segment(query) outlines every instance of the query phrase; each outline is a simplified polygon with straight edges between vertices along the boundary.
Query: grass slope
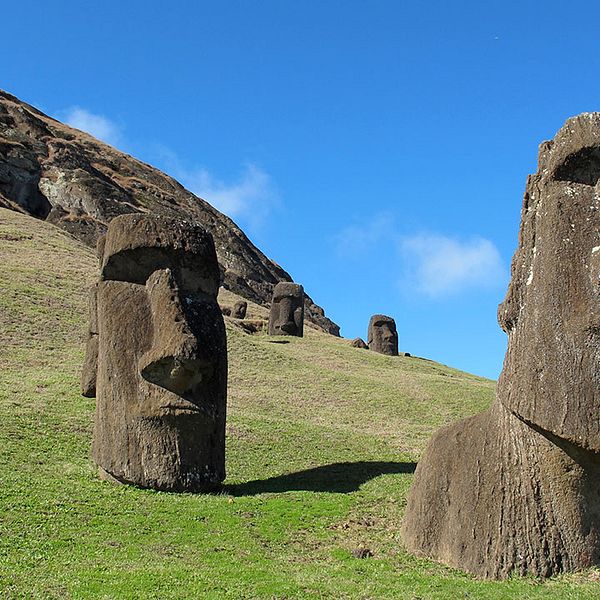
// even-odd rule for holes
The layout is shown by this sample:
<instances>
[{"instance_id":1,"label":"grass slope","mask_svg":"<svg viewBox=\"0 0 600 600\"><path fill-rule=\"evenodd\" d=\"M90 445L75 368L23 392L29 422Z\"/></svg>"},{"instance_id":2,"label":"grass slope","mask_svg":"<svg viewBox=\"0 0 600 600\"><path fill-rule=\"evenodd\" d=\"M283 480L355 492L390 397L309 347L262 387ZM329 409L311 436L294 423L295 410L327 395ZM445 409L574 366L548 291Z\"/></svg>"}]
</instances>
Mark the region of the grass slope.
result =
<instances>
[{"instance_id":1,"label":"grass slope","mask_svg":"<svg viewBox=\"0 0 600 600\"><path fill-rule=\"evenodd\" d=\"M94 401L80 397L78 380L86 318L86 288L96 277L96 259L91 251L48 224L0 208L0 596L12 598L490 598L596 598L596 571L542 583L527 579L486 583L429 561L412 557L403 549L399 529L414 465L434 428L487 407L493 395L494 383L426 360L387 357L351 348L347 342L307 328L306 337L275 344L264 334L250 336L228 321L230 375L227 453L228 474L226 491L217 496L170 494L113 485L98 480L89 457ZM351 550L368 546L374 557L355 559ZM264 309L251 304L249 313L264 316ZM232 303L235 298L224 291L222 301Z\"/></svg>"}]
</instances>

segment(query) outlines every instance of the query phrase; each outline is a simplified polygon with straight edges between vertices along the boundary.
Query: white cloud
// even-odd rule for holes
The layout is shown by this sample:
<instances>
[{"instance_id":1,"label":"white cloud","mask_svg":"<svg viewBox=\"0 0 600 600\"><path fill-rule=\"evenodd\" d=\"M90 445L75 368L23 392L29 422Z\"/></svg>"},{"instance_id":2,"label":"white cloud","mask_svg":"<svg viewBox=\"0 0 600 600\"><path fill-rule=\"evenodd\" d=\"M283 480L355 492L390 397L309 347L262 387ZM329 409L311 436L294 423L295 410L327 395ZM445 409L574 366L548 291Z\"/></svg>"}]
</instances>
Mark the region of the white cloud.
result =
<instances>
[{"instance_id":1,"label":"white cloud","mask_svg":"<svg viewBox=\"0 0 600 600\"><path fill-rule=\"evenodd\" d=\"M389 213L378 213L372 220L361 225L352 225L345 228L336 235L335 234L334 240L338 254L345 257L355 255L361 255L385 239L390 239L395 237L393 216Z\"/></svg>"},{"instance_id":2,"label":"white cloud","mask_svg":"<svg viewBox=\"0 0 600 600\"><path fill-rule=\"evenodd\" d=\"M489 288L506 285L508 274L497 249L491 241L480 237L475 237L465 241L436 234L423 234L402 238L400 246L406 262L409 280L421 292L430 297L438 297L462 291L468 288Z\"/></svg>"},{"instance_id":3,"label":"white cloud","mask_svg":"<svg viewBox=\"0 0 600 600\"><path fill-rule=\"evenodd\" d=\"M165 170L189 190L234 220L241 219L252 228L256 229L260 227L279 204L279 197L274 183L270 175L260 168L253 164L247 163L236 180L227 182L216 177L208 170L202 166L190 168L184 165L177 155L169 149L160 145L155 145L155 151Z\"/></svg>"},{"instance_id":4,"label":"white cloud","mask_svg":"<svg viewBox=\"0 0 600 600\"><path fill-rule=\"evenodd\" d=\"M227 182L217 179L207 170L203 168L178 173L182 183L191 191L225 214L234 219L241 218L255 227L262 224L277 203L277 195L271 178L266 172L254 165L248 164L244 169L238 179L232 182Z\"/></svg>"},{"instance_id":5,"label":"white cloud","mask_svg":"<svg viewBox=\"0 0 600 600\"><path fill-rule=\"evenodd\" d=\"M86 132L99 139L111 145L117 145L122 139L122 135L120 129L117 124L105 116L93 113L81 107L75 106L64 112L62 119L68 125Z\"/></svg>"}]
</instances>

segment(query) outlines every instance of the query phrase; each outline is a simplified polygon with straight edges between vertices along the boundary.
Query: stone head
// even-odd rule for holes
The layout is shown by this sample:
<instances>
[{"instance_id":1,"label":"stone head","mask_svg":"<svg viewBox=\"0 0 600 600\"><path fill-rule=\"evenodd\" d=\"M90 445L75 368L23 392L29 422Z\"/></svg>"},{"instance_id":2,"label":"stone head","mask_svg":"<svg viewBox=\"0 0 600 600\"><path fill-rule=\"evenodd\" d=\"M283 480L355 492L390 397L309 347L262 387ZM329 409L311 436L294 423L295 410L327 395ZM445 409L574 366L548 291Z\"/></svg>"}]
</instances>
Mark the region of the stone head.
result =
<instances>
[{"instance_id":1,"label":"stone head","mask_svg":"<svg viewBox=\"0 0 600 600\"><path fill-rule=\"evenodd\" d=\"M104 472L119 481L160 489L193 491L214 488L224 477L224 439L227 374L227 358L224 322L216 300L220 279L214 243L209 233L193 223L153 215L130 214L116 217L110 224L102 249L101 280L96 288L98 351L96 385L97 404L93 448L94 458Z\"/></svg>"},{"instance_id":2,"label":"stone head","mask_svg":"<svg viewBox=\"0 0 600 600\"><path fill-rule=\"evenodd\" d=\"M553 141L541 144L538 172L529 178L524 199L518 249L513 259L511 283L505 300L499 308L499 322L510 338L497 396L509 410L547 435L590 450L600 451L600 295L600 113L588 113L568 120Z\"/></svg>"},{"instance_id":3,"label":"stone head","mask_svg":"<svg viewBox=\"0 0 600 600\"><path fill-rule=\"evenodd\" d=\"M231 310L231 317L238 319L243 319L246 317L247 309L247 302L242 300L236 302L233 306Z\"/></svg>"},{"instance_id":4,"label":"stone head","mask_svg":"<svg viewBox=\"0 0 600 600\"><path fill-rule=\"evenodd\" d=\"M269 335L286 335L302 337L303 333L304 309L304 294L302 285L289 282L280 282L275 286L273 294L269 320Z\"/></svg>"},{"instance_id":5,"label":"stone head","mask_svg":"<svg viewBox=\"0 0 600 600\"><path fill-rule=\"evenodd\" d=\"M368 334L368 345L369 349L382 354L393 356L398 356L398 336L394 319L384 315L378 314L372 316L369 323Z\"/></svg>"}]
</instances>

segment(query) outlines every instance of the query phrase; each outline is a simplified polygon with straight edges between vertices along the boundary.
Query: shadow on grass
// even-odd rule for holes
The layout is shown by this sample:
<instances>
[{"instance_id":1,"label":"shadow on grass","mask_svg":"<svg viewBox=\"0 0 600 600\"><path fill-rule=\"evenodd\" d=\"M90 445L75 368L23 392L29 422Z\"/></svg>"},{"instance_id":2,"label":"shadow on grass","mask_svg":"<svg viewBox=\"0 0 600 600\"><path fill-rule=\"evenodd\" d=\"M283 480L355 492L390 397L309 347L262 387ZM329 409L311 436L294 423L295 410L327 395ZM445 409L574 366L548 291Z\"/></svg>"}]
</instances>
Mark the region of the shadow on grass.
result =
<instances>
[{"instance_id":1,"label":"shadow on grass","mask_svg":"<svg viewBox=\"0 0 600 600\"><path fill-rule=\"evenodd\" d=\"M234 496L242 496L255 495L263 493L279 493L291 491L304 491L342 493L357 491L361 485L378 476L385 474L414 473L416 466L415 462L397 462L361 461L355 462L335 463L266 479L250 481L242 484L226 485L224 491Z\"/></svg>"}]
</instances>

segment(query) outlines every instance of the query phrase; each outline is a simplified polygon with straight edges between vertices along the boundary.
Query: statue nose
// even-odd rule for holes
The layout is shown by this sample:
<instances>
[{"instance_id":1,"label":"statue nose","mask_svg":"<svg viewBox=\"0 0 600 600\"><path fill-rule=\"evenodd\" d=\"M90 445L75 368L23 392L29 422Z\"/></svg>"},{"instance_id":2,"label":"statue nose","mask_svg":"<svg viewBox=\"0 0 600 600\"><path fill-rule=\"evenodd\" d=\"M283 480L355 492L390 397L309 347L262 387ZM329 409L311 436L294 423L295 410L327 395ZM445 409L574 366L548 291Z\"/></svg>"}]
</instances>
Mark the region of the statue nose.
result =
<instances>
[{"instance_id":1,"label":"statue nose","mask_svg":"<svg viewBox=\"0 0 600 600\"><path fill-rule=\"evenodd\" d=\"M295 326L293 310L292 301L290 298L283 298L280 302L280 313L282 325L281 324L281 329L287 332Z\"/></svg>"},{"instance_id":2,"label":"statue nose","mask_svg":"<svg viewBox=\"0 0 600 600\"><path fill-rule=\"evenodd\" d=\"M145 365L141 370L142 376L148 381L166 389L184 398L194 396L202 385L213 376L213 366L198 359L176 356L164 356Z\"/></svg>"},{"instance_id":3,"label":"statue nose","mask_svg":"<svg viewBox=\"0 0 600 600\"><path fill-rule=\"evenodd\" d=\"M149 382L160 386L182 397L193 396L197 390L211 378L214 372L214 366L200 350L198 338L190 321L194 318L189 305L191 299L184 299L183 303L169 269L154 272L148 280L147 287L152 315L154 333L152 347L141 357L139 367L142 377Z\"/></svg>"}]
</instances>

